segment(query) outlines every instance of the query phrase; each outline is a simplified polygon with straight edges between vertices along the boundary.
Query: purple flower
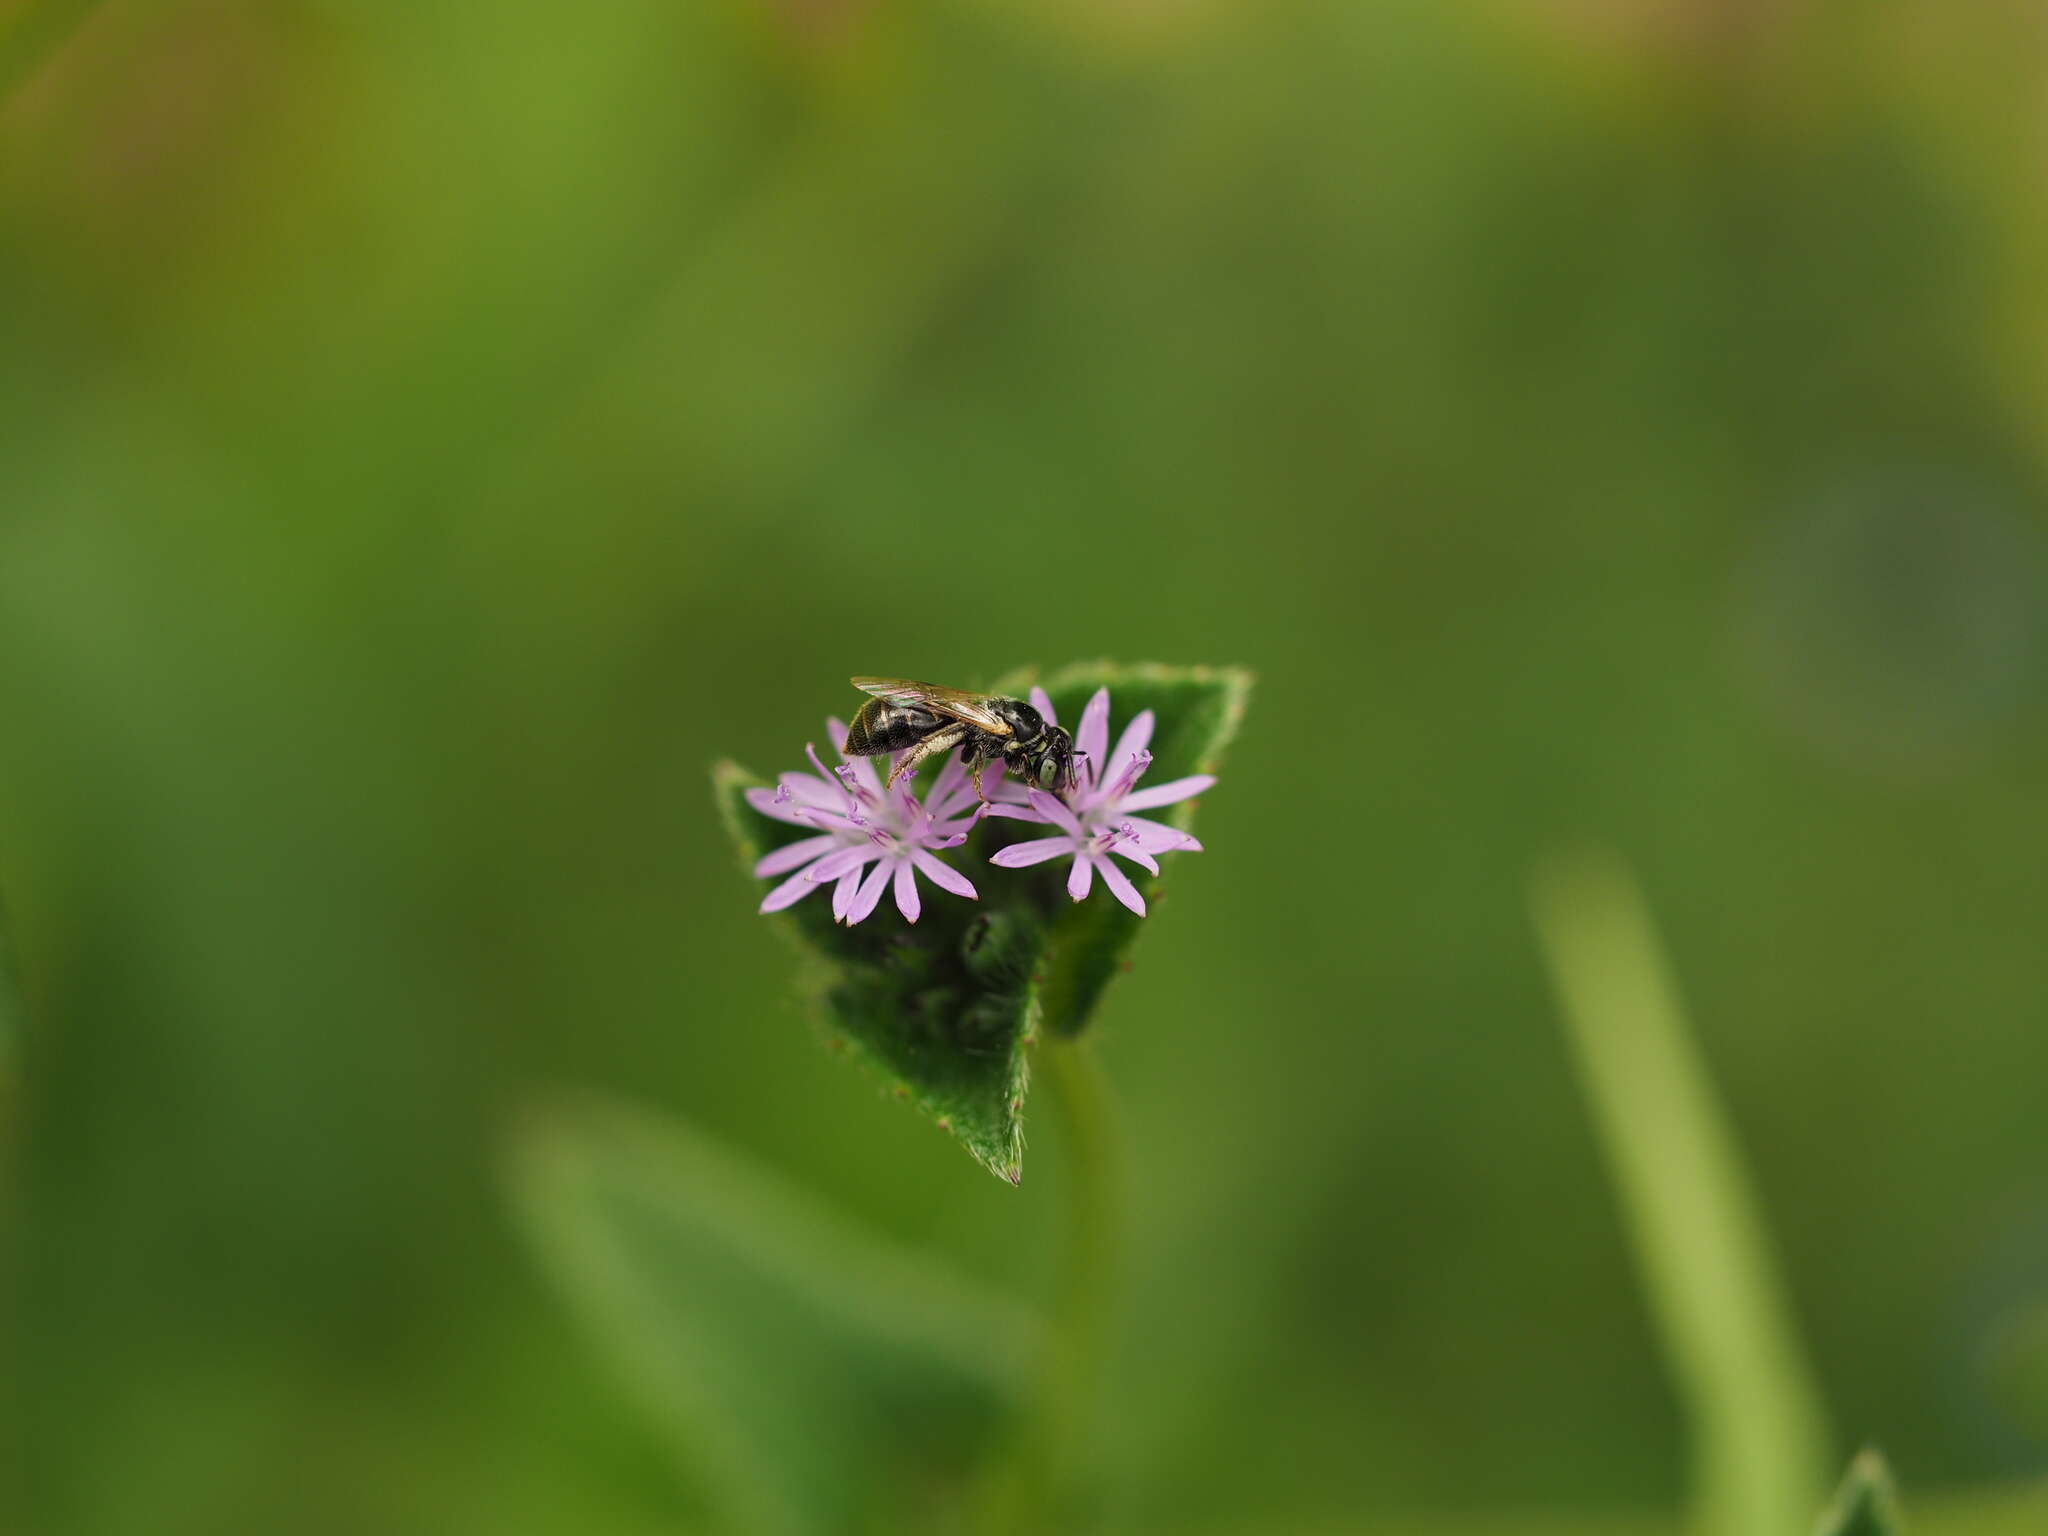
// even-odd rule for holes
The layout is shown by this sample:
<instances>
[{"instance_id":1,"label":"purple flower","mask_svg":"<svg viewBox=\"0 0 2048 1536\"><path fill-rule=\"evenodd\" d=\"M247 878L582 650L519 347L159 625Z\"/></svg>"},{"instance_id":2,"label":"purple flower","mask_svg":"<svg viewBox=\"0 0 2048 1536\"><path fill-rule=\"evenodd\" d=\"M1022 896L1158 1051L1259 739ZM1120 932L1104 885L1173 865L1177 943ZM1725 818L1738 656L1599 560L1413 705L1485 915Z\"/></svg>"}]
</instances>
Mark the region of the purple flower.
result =
<instances>
[{"instance_id":1,"label":"purple flower","mask_svg":"<svg viewBox=\"0 0 2048 1536\"><path fill-rule=\"evenodd\" d=\"M776 789L750 788L744 794L753 808L777 820L820 828L819 835L788 844L762 857L753 870L757 877L789 876L766 896L758 909L764 914L788 907L822 884L832 881L834 921L855 925L870 915L893 879L895 902L906 920L916 922L922 909L915 877L919 871L939 887L972 900L978 896L972 884L930 851L963 844L980 813L967 770L955 757L942 768L924 804L912 792L909 776L885 792L871 759L842 759L842 766L828 772L812 746L806 749L815 774L784 772ZM829 740L844 741L847 728L837 719L826 722Z\"/></svg>"},{"instance_id":2,"label":"purple flower","mask_svg":"<svg viewBox=\"0 0 2048 1536\"><path fill-rule=\"evenodd\" d=\"M1142 711L1125 728L1113 751L1106 751L1111 696L1106 688L1098 690L1085 707L1075 738L1077 782L1061 795L1002 781L991 792L990 814L1053 825L1060 835L1016 843L993 854L991 864L1017 869L1063 856L1073 858L1066 889L1076 902L1088 896L1097 870L1116 899L1133 912L1144 916L1146 903L1127 875L1110 859L1112 854L1157 875L1157 853L1200 850L1201 845L1190 834L1132 813L1182 801L1212 786L1215 777L1198 774L1140 790L1135 786L1153 759L1147 748L1155 725L1152 711ZM1049 698L1035 687L1029 700L1049 723L1057 723Z\"/></svg>"}]
</instances>

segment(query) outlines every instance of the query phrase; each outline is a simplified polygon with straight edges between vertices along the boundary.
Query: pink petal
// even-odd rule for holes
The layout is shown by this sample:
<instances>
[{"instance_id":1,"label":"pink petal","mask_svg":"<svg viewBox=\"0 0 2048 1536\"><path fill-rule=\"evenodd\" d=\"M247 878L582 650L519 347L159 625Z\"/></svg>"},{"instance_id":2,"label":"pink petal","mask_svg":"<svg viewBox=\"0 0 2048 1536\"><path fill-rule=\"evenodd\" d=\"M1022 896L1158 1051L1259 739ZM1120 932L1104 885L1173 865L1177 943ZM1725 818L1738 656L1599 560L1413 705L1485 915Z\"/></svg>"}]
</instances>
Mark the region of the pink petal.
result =
<instances>
[{"instance_id":1,"label":"pink petal","mask_svg":"<svg viewBox=\"0 0 2048 1536\"><path fill-rule=\"evenodd\" d=\"M1084 709L1079 727L1075 734L1075 749L1086 754L1085 777L1090 787L1099 782L1106 756L1110 697L1108 688L1101 688L1092 696Z\"/></svg>"},{"instance_id":2,"label":"pink petal","mask_svg":"<svg viewBox=\"0 0 2048 1536\"><path fill-rule=\"evenodd\" d=\"M1032 706L1049 725L1057 725L1058 721L1050 698L1041 687L1034 685L1029 692L1028 699Z\"/></svg>"},{"instance_id":3,"label":"pink petal","mask_svg":"<svg viewBox=\"0 0 2048 1536\"><path fill-rule=\"evenodd\" d=\"M920 915L920 898L916 886L913 865L907 860L896 863L894 879L894 897L899 910L908 922L915 923Z\"/></svg>"},{"instance_id":4,"label":"pink petal","mask_svg":"<svg viewBox=\"0 0 2048 1536\"><path fill-rule=\"evenodd\" d=\"M984 786L989 800L993 803L1022 804L1026 796L1026 787L1022 783L1008 780L1005 776L991 780L985 777Z\"/></svg>"},{"instance_id":5,"label":"pink petal","mask_svg":"<svg viewBox=\"0 0 2048 1536\"><path fill-rule=\"evenodd\" d=\"M835 921L844 922L848 911L857 895L861 881L861 870L857 867L846 871L836 883L833 895L832 908Z\"/></svg>"},{"instance_id":6,"label":"pink petal","mask_svg":"<svg viewBox=\"0 0 2048 1536\"><path fill-rule=\"evenodd\" d=\"M1126 727L1109 756L1109 762L1119 767L1130 758L1147 749L1153 734L1155 723L1154 712L1148 709L1139 713Z\"/></svg>"},{"instance_id":7,"label":"pink petal","mask_svg":"<svg viewBox=\"0 0 2048 1536\"><path fill-rule=\"evenodd\" d=\"M1128 841L1122 839L1114 843L1109 851L1138 865L1154 875L1161 873L1155 859L1141 848ZM1108 867L1106 859L1104 867Z\"/></svg>"},{"instance_id":8,"label":"pink petal","mask_svg":"<svg viewBox=\"0 0 2048 1536\"><path fill-rule=\"evenodd\" d=\"M958 753L949 756L936 777L925 799L926 808L936 817L947 815L953 808L955 801L961 802L973 798L973 789L970 775Z\"/></svg>"},{"instance_id":9,"label":"pink petal","mask_svg":"<svg viewBox=\"0 0 2048 1536\"><path fill-rule=\"evenodd\" d=\"M848 805L852 803L852 797L845 783L831 770L826 767L819 756L814 743L806 743L806 755L817 774L835 795L837 804ZM811 788L807 781L796 775L785 775L783 781L794 791L802 792Z\"/></svg>"},{"instance_id":10,"label":"pink petal","mask_svg":"<svg viewBox=\"0 0 2048 1536\"><path fill-rule=\"evenodd\" d=\"M890 878L892 865L890 860L882 860L864 879L849 906L845 920L849 926L862 922L874 911Z\"/></svg>"},{"instance_id":11,"label":"pink petal","mask_svg":"<svg viewBox=\"0 0 2048 1536\"><path fill-rule=\"evenodd\" d=\"M1122 801L1131 791L1137 781L1149 767L1152 760L1150 752L1141 751L1119 761L1113 774L1107 776L1095 790L1080 797L1081 809L1089 809L1102 804Z\"/></svg>"},{"instance_id":12,"label":"pink petal","mask_svg":"<svg viewBox=\"0 0 2048 1536\"><path fill-rule=\"evenodd\" d=\"M1067 885L1067 889L1071 899L1077 902L1085 898L1092 887L1094 860L1091 855L1084 852L1077 854L1070 869Z\"/></svg>"},{"instance_id":13,"label":"pink petal","mask_svg":"<svg viewBox=\"0 0 2048 1536\"><path fill-rule=\"evenodd\" d=\"M778 799L776 791L765 788L747 788L743 794L749 805L759 812L780 821L800 825L810 825L804 812L809 808L793 795Z\"/></svg>"},{"instance_id":14,"label":"pink petal","mask_svg":"<svg viewBox=\"0 0 2048 1536\"><path fill-rule=\"evenodd\" d=\"M764 914L775 912L792 905L810 892L818 888L815 882L810 881L804 873L799 872L783 882L768 893L757 910Z\"/></svg>"},{"instance_id":15,"label":"pink petal","mask_svg":"<svg viewBox=\"0 0 2048 1536\"><path fill-rule=\"evenodd\" d=\"M1210 775L1196 775L1136 790L1122 799L1119 810L1142 810L1174 803L1194 796L1214 785L1216 778Z\"/></svg>"},{"instance_id":16,"label":"pink petal","mask_svg":"<svg viewBox=\"0 0 2048 1536\"><path fill-rule=\"evenodd\" d=\"M802 839L775 850L760 859L754 867L754 876L765 878L785 873L829 853L837 844L837 840L828 835Z\"/></svg>"},{"instance_id":17,"label":"pink petal","mask_svg":"<svg viewBox=\"0 0 2048 1536\"><path fill-rule=\"evenodd\" d=\"M923 849L913 848L910 855L918 870L943 889L968 899L978 899L978 892L967 878Z\"/></svg>"},{"instance_id":18,"label":"pink petal","mask_svg":"<svg viewBox=\"0 0 2048 1536\"><path fill-rule=\"evenodd\" d=\"M1127 844L1133 842L1153 854L1174 851L1202 851L1202 845L1192 835L1161 822L1142 817L1122 817L1118 823L1119 830L1126 832L1123 841Z\"/></svg>"},{"instance_id":19,"label":"pink petal","mask_svg":"<svg viewBox=\"0 0 2048 1536\"><path fill-rule=\"evenodd\" d=\"M1042 819L1061 828L1077 839L1085 836L1080 823L1070 808L1055 796L1035 787L1027 791L1031 807L1039 812Z\"/></svg>"},{"instance_id":20,"label":"pink petal","mask_svg":"<svg viewBox=\"0 0 2048 1536\"><path fill-rule=\"evenodd\" d=\"M927 841L931 835L948 836L956 832L963 833L972 829L991 810L976 802L971 810L957 809L942 817L934 818L926 829Z\"/></svg>"},{"instance_id":21,"label":"pink petal","mask_svg":"<svg viewBox=\"0 0 2048 1536\"><path fill-rule=\"evenodd\" d=\"M1146 914L1146 906L1143 898L1129 879L1112 861L1104 858L1101 862L1103 876L1113 895L1127 908L1141 917Z\"/></svg>"},{"instance_id":22,"label":"pink petal","mask_svg":"<svg viewBox=\"0 0 2048 1536\"><path fill-rule=\"evenodd\" d=\"M1041 814L1025 805L1013 804L1006 802L992 802L986 815L999 818L1014 819L1042 824L1046 820Z\"/></svg>"},{"instance_id":23,"label":"pink petal","mask_svg":"<svg viewBox=\"0 0 2048 1536\"><path fill-rule=\"evenodd\" d=\"M819 774L824 771L821 764L818 774L792 771L781 774L778 782L795 799L807 804L841 809L847 802L846 790L836 778L820 778Z\"/></svg>"},{"instance_id":24,"label":"pink petal","mask_svg":"<svg viewBox=\"0 0 2048 1536\"><path fill-rule=\"evenodd\" d=\"M865 820L858 821L841 812L817 808L807 808L800 813L797 819L804 825L817 827L839 834L841 839L869 837L868 824Z\"/></svg>"},{"instance_id":25,"label":"pink petal","mask_svg":"<svg viewBox=\"0 0 2048 1536\"><path fill-rule=\"evenodd\" d=\"M1075 851L1075 843L1071 837L1061 836L1026 841L1008 846L991 855L989 863L1008 868L1028 867Z\"/></svg>"},{"instance_id":26,"label":"pink petal","mask_svg":"<svg viewBox=\"0 0 2048 1536\"><path fill-rule=\"evenodd\" d=\"M821 858L811 868L807 877L815 882L821 883L840 878L881 856L881 850L872 842L844 847Z\"/></svg>"}]
</instances>

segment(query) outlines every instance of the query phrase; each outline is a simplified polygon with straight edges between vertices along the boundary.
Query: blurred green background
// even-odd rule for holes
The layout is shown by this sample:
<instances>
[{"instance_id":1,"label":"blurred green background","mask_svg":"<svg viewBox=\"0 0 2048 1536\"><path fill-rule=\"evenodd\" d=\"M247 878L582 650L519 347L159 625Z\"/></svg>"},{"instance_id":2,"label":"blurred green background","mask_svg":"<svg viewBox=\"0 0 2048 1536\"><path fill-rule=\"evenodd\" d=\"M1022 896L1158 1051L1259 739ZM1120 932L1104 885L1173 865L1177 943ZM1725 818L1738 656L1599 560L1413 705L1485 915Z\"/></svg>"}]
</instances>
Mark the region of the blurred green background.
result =
<instances>
[{"instance_id":1,"label":"blurred green background","mask_svg":"<svg viewBox=\"0 0 2048 1536\"><path fill-rule=\"evenodd\" d=\"M1531 868L1587 839L1634 866L1751 1171L1843 1456L1877 1440L1928 1517L2048 1468L2048 616L2046 33L2032 6L1778 0L607 0L564 6L11 0L0 20L0 873L28 1014L8 1095L24 1529L77 1532L709 1530L705 1489L589 1347L506 1210L504 1152L531 1106L592 1089L687 1123L911 1249L1027 1300L1048 1289L1061 1198L1059 1127L1047 1115L1017 1192L821 1048L709 807L710 759L787 769L869 670L961 682L1092 655L1249 664L1262 679L1247 729L1098 1032L1132 1158L1125 1294L1092 1462L1107 1530L1582 1530L1680 1507L1686 1438L1528 915Z\"/></svg>"}]
</instances>

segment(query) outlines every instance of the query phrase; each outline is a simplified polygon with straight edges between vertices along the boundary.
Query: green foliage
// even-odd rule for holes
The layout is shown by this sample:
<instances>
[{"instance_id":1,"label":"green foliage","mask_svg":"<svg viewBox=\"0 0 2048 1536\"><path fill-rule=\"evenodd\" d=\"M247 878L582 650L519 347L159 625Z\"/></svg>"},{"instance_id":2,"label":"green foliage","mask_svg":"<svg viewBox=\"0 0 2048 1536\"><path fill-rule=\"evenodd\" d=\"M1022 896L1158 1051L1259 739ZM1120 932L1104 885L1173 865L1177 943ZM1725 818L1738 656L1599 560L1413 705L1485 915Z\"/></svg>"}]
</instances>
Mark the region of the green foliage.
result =
<instances>
[{"instance_id":1,"label":"green foliage","mask_svg":"<svg viewBox=\"0 0 2048 1536\"><path fill-rule=\"evenodd\" d=\"M1040 1351L1041 1325L1031 1314L937 1272L927 1259L896 1250L683 1126L587 1100L525 1121L510 1148L509 1183L515 1209L533 1251L586 1331L631 1387L685 1469L706 1483L735 1529L776 1533L851 1530L876 1507L904 1521L947 1500L1019 1393L1023 1365Z\"/></svg>"},{"instance_id":2,"label":"green foliage","mask_svg":"<svg viewBox=\"0 0 2048 1536\"><path fill-rule=\"evenodd\" d=\"M1817 1527L1816 1536L1899 1536L1904 1528L1893 1481L1883 1456L1873 1449L1866 1449L1854 1459L1830 1506Z\"/></svg>"},{"instance_id":3,"label":"green foliage","mask_svg":"<svg viewBox=\"0 0 2048 1536\"><path fill-rule=\"evenodd\" d=\"M942 895L926 900L918 924L906 925L887 900L865 924L837 925L821 892L772 917L804 954L804 988L828 1023L830 1042L868 1063L1002 1179L1021 1182L1029 1049L1040 1026L1065 1037L1082 1031L1143 922L1100 890L1079 904L1066 897L1064 860L1012 872L982 862L1001 846L1044 833L1027 823L991 818L975 830L972 864L954 856L981 893L972 904ZM1088 698L1102 686L1113 691L1112 732L1145 708L1156 712L1149 783L1215 770L1244 713L1251 677L1242 670L1097 663L1067 667L1043 683L1063 723L1075 725ZM812 834L752 810L743 791L764 781L729 762L714 768L715 793L728 829L748 870L763 853ZM1195 802L1185 801L1157 812L1158 818L1184 830L1192 826ZM1003 678L998 690L1021 696L1037 680L1031 673ZM1157 882L1135 870L1132 879L1156 902Z\"/></svg>"},{"instance_id":4,"label":"green foliage","mask_svg":"<svg viewBox=\"0 0 2048 1536\"><path fill-rule=\"evenodd\" d=\"M1588 854L1547 865L1533 885L1534 912L1588 1100L1622 1201L1645 1289L1694 1432L1696 1497L1700 1529L1710 1536L1743 1536L1797 1528L1819 1496L1818 1464L1827 1433L1819 1393L1797 1336L1760 1209L1706 1067L1689 1030L1644 901L1627 869L1614 858Z\"/></svg>"},{"instance_id":5,"label":"green foliage","mask_svg":"<svg viewBox=\"0 0 2048 1536\"><path fill-rule=\"evenodd\" d=\"M1031 1180L1004 1199L771 1005L795 959L760 919L698 785L711 755L778 770L853 669L993 681L1021 659L1087 654L1251 662L1262 694L1131 975L1099 1018L1135 1157L1111 1373L1090 1455L1123 1532L1610 1536L1586 1511L1636 1512L1666 1536L1687 1438L1598 1168L1515 894L1532 850L1571 830L1624 843L1645 874L1839 1412L1910 1469L1914 1536L2042 1536L2048 1503L2000 1486L2039 1461L2034 1328L2021 1310L2042 1159L2041 870L2048 859L2048 670L2040 550L2048 499L2048 194L2028 132L2042 92L2033 6L943 0L545 6L338 0L108 5L0 0L0 868L32 1004L5 1178L21 1315L1 1397L33 1408L34 1465L13 1530L166 1536L338 1524L400 1536L558 1536L691 1529L614 1418L479 1194L507 1115L558 1082L646 1095L993 1276L1040 1279L1067 1165L1034 1052ZM1946 489L1902 508L1893 470Z\"/></svg>"}]
</instances>

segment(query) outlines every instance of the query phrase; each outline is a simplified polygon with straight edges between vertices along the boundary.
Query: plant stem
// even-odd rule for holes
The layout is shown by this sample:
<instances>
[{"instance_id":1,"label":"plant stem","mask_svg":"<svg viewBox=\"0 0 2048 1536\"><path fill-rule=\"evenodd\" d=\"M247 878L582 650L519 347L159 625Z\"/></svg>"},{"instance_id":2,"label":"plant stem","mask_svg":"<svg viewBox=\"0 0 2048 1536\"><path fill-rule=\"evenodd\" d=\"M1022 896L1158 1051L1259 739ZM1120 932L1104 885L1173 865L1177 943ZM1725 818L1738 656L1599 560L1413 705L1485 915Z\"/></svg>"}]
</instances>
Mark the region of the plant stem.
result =
<instances>
[{"instance_id":1,"label":"plant stem","mask_svg":"<svg viewBox=\"0 0 2048 1536\"><path fill-rule=\"evenodd\" d=\"M1048 1039L1044 1065L1067 1130L1066 1233L1057 1300L1058 1335L1041 1408L1050 1496L1069 1479L1076 1463L1076 1450L1088 1427L1100 1377L1116 1275L1117 1146L1111 1092L1095 1050L1084 1039Z\"/></svg>"},{"instance_id":2,"label":"plant stem","mask_svg":"<svg viewBox=\"0 0 2048 1536\"><path fill-rule=\"evenodd\" d=\"M1119 1196L1118 1140L1113 1122L1112 1095L1095 1053L1086 1040L1046 1035L1037 1048L1033 1062L1059 1109L1065 1130L1064 1233L1054 1311L1054 1333L1043 1373L1008 1446L997 1452L991 1475L982 1488L977 1528L994 1536L1073 1528L1065 1507L1075 1476L1084 1434L1092 1420L1105 1350L1108 1318L1116 1281L1116 1212Z\"/></svg>"}]
</instances>

